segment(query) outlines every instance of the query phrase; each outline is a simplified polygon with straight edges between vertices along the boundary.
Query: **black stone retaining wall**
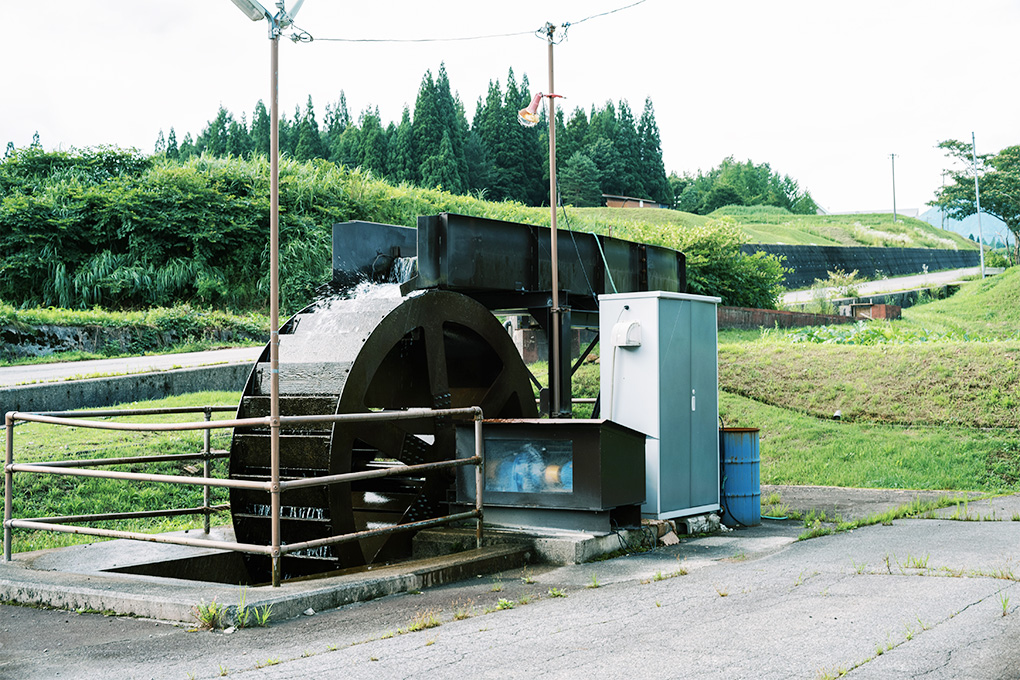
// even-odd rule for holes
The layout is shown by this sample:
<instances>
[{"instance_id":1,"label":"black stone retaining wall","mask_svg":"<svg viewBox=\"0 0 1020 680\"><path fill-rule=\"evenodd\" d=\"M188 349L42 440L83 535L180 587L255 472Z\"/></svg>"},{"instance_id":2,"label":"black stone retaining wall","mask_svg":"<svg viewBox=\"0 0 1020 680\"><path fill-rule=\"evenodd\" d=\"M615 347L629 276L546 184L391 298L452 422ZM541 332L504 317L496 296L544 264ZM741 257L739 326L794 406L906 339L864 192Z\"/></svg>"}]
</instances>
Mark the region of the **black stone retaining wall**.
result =
<instances>
[{"instance_id":1,"label":"black stone retaining wall","mask_svg":"<svg viewBox=\"0 0 1020 680\"><path fill-rule=\"evenodd\" d=\"M876 278L880 276L902 276L922 273L926 265L930 272L942 270L979 266L979 254L977 250L949 250L918 248L850 247L798 245L748 244L741 247L742 251L749 254L759 251L786 257L786 266L794 269L793 273L787 275L785 283L787 288L793 289L809 287L818 279L824 280L828 278L827 271L834 271L838 268L848 273L857 270L861 278Z\"/></svg>"}]
</instances>

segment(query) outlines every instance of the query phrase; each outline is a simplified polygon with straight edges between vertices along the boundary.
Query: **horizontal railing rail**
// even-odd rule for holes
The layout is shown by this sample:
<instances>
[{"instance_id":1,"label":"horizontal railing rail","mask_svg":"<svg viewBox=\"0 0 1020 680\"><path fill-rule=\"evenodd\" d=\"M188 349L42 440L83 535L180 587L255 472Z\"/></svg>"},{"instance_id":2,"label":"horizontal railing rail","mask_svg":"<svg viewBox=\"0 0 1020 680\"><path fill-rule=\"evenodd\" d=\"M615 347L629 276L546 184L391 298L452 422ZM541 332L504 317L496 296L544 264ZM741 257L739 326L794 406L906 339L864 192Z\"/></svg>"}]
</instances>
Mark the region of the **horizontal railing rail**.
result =
<instances>
[{"instance_id":1,"label":"horizontal railing rail","mask_svg":"<svg viewBox=\"0 0 1020 680\"><path fill-rule=\"evenodd\" d=\"M414 465L398 465L382 469L318 476L274 482L211 477L210 461L229 456L228 452L211 450L210 434L213 429L271 427L271 417L210 420L213 412L236 411L235 407L208 406L34 413L10 412L6 414L6 444L4 506L4 561L11 561L13 528L58 532L218 549L271 556L273 561L273 585L279 585L281 555L342 543L472 519L476 521L476 546L481 547L483 527L483 474L482 411L480 407L437 409L416 409L350 414L282 416L277 419L281 426L314 423L363 422L421 419L448 416L471 416L474 421L475 456ZM475 509L405 524L335 535L298 543L282 544L274 530L269 545L262 545L197 538L189 535L158 534L74 525L74 523L204 514L204 532L209 535L211 514L228 509L229 505L211 505L209 492L213 487L262 491L274 496L289 490L315 486L324 486L394 476L416 475L471 465L475 466ZM203 505L199 507L15 519L13 515L14 473L25 473L204 486ZM18 463L14 461L14 424L27 422L94 429L145 432L204 431L204 451L194 454L149 455ZM204 461L204 476L197 477L98 469L94 467L197 459ZM199 413L205 413L205 421L174 423L137 423L87 420L97 418ZM272 502L271 520L278 528L281 517L281 503ZM278 469L273 471L273 478L280 479ZM279 468L278 459L271 464Z\"/></svg>"}]
</instances>

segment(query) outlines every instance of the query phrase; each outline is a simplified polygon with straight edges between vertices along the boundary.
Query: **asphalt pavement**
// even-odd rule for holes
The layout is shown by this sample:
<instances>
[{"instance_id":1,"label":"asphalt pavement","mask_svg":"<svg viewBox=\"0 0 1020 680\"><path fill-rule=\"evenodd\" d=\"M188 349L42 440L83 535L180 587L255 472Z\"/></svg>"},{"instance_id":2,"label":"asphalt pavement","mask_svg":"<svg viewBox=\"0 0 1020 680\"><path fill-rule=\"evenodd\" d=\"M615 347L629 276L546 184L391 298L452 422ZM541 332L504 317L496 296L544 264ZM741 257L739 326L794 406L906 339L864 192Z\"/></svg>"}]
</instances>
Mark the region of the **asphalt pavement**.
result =
<instances>
[{"instance_id":1,"label":"asphalt pavement","mask_svg":"<svg viewBox=\"0 0 1020 680\"><path fill-rule=\"evenodd\" d=\"M928 680L1020 678L1020 568L1020 495L961 504L938 512L940 518L903 520L797 542L804 522L766 520L761 526L697 537L683 537L680 544L594 563L566 566L538 566L320 612L259 628L223 632L194 631L164 622L0 605L0 678L46 678L373 678L835 678L924 678Z\"/></svg>"},{"instance_id":2,"label":"asphalt pavement","mask_svg":"<svg viewBox=\"0 0 1020 680\"><path fill-rule=\"evenodd\" d=\"M962 280L970 276L976 276L980 274L980 267L933 272L901 277L895 277L857 283L855 287L859 292L859 296L864 296L938 286ZM813 289L793 291L784 294L782 299L785 304L797 304L810 302L816 299L816 296L832 293L835 288L825 288L820 291Z\"/></svg>"},{"instance_id":3,"label":"asphalt pavement","mask_svg":"<svg viewBox=\"0 0 1020 680\"><path fill-rule=\"evenodd\" d=\"M253 363L263 350L263 346L213 350L176 354L152 355L72 362L0 367L0 386L6 386L82 378L129 374L232 363Z\"/></svg>"}]
</instances>

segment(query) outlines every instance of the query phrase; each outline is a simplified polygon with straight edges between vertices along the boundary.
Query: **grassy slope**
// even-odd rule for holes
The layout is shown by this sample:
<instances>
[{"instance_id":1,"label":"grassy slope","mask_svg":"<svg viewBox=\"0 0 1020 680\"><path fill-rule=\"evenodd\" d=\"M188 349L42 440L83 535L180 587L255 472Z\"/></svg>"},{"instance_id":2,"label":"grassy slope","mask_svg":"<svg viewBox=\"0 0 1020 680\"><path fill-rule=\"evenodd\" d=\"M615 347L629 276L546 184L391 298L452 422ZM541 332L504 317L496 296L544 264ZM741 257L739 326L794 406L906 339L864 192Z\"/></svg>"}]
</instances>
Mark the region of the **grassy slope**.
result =
<instances>
[{"instance_id":1,"label":"grassy slope","mask_svg":"<svg viewBox=\"0 0 1020 680\"><path fill-rule=\"evenodd\" d=\"M915 218L901 217L894 223L891 214L827 215L794 215L778 209L763 207L735 207L731 206L716 211L709 216L713 218L728 217L736 221L755 243L779 243L807 245L905 247L975 249L977 245L954 233L941 230Z\"/></svg>"},{"instance_id":2,"label":"grassy slope","mask_svg":"<svg viewBox=\"0 0 1020 680\"><path fill-rule=\"evenodd\" d=\"M670 210L591 208L567 208L559 220L559 227L580 231L593 231L626 239L655 243L659 241L657 234L664 229L686 228L703 224L714 219L731 219L746 232L750 243L846 246L906 247L975 249L977 245L954 233L941 230L915 218L902 218L894 224L891 214L837 215L794 215L784 210L770 207L737 207L731 206L716 211L706 217ZM515 217L525 222L549 226L549 212L547 208L518 208Z\"/></svg>"},{"instance_id":3,"label":"grassy slope","mask_svg":"<svg viewBox=\"0 0 1020 680\"><path fill-rule=\"evenodd\" d=\"M1015 337L1020 328L1020 267L1014 267L1000 275L988 278L983 281L967 283L957 294L945 299L904 309L902 324L907 327L922 328L944 333L971 334L1001 338Z\"/></svg>"}]
</instances>

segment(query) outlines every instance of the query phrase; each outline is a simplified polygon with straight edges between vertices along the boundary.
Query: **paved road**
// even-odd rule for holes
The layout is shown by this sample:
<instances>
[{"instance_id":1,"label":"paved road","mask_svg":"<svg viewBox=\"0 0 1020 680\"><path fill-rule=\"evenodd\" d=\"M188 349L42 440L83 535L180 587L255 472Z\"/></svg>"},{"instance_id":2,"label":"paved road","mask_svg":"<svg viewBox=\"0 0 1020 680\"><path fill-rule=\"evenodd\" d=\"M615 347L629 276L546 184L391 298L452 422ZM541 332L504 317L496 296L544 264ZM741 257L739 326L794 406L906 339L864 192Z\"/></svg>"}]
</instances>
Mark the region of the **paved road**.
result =
<instances>
[{"instance_id":1,"label":"paved road","mask_svg":"<svg viewBox=\"0 0 1020 680\"><path fill-rule=\"evenodd\" d=\"M920 288L945 284L960 280L968 276L975 276L980 274L980 267L975 267L902 277L898 277L860 283L856 286L862 296ZM796 304L810 302L820 293L814 290L791 291L783 295L783 302L787 304ZM822 290L827 294L835 289L827 288Z\"/></svg>"},{"instance_id":2,"label":"paved road","mask_svg":"<svg viewBox=\"0 0 1020 680\"><path fill-rule=\"evenodd\" d=\"M89 376L120 375L226 363L249 363L255 361L263 348L259 346L225 349L179 354L155 355L75 362L4 367L0 368L0 386L53 381Z\"/></svg>"},{"instance_id":3,"label":"paved road","mask_svg":"<svg viewBox=\"0 0 1020 680\"><path fill-rule=\"evenodd\" d=\"M970 522L941 519L902 520L802 542L794 540L804 527L792 522L769 522L760 527L684 540L677 546L586 565L535 568L363 603L233 634L196 632L153 621L0 606L0 678L201 678L226 677L296 679L331 677L385 679L396 678L829 678L845 670L849 678L999 679L1020 677L1020 572L1020 523L1009 519L1020 512L1020 496L969 503ZM429 619L441 625L414 632L399 632ZM501 599L515 602L513 608L496 609ZM963 510L951 507L941 513L948 517ZM551 597L553 587L567 596Z\"/></svg>"}]
</instances>

